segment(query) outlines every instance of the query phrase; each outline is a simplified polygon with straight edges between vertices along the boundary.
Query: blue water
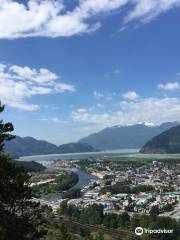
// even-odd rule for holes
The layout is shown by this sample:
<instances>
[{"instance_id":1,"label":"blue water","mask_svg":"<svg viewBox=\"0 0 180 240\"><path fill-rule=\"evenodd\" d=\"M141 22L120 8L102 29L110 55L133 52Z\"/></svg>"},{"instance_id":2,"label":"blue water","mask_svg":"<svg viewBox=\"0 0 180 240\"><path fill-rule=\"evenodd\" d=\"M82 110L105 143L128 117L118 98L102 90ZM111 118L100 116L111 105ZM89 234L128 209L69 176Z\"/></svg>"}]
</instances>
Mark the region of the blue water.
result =
<instances>
[{"instance_id":1,"label":"blue water","mask_svg":"<svg viewBox=\"0 0 180 240\"><path fill-rule=\"evenodd\" d=\"M76 186L76 187L80 187L81 188L87 185L92 181L90 180L95 180L99 179L97 177L87 173L81 170L78 169L77 168L74 172L78 174L79 178L79 180Z\"/></svg>"},{"instance_id":2,"label":"blue water","mask_svg":"<svg viewBox=\"0 0 180 240\"><path fill-rule=\"evenodd\" d=\"M94 176L83 171L79 169L72 169L72 171L78 174L79 178L79 180L75 187L78 187L82 189L83 187L88 185L92 180L96 180L99 178L95 176ZM57 201L62 198L61 195L63 194L59 193L55 193L55 194L48 195L43 197L43 199L44 199L51 202L52 201L56 202ZM68 169L68 171L71 171L71 169Z\"/></svg>"},{"instance_id":3,"label":"blue water","mask_svg":"<svg viewBox=\"0 0 180 240\"><path fill-rule=\"evenodd\" d=\"M109 151L85 153L57 154L44 155L28 156L22 157L17 160L22 161L35 161L40 163L48 167L48 170L54 170L50 168L50 164L55 160L75 160L84 159L108 157L123 156L127 156L136 153L140 150L136 149L121 149L119 150L113 150ZM80 170L81 169L69 169L69 171L74 171L78 174L79 178L79 182L76 186L81 188L87 185L92 181L90 180L94 180L98 179L97 177ZM61 194L55 194L52 196L47 196L46 199L50 201L55 201L61 198Z\"/></svg>"},{"instance_id":4,"label":"blue water","mask_svg":"<svg viewBox=\"0 0 180 240\"><path fill-rule=\"evenodd\" d=\"M34 161L41 162L41 163L50 161L59 160L70 160L94 158L98 157L123 156L131 154L138 153L139 149L116 149L118 150L113 150L98 152L79 153L60 154L41 155L31 156L27 156L19 158L20 161Z\"/></svg>"}]
</instances>

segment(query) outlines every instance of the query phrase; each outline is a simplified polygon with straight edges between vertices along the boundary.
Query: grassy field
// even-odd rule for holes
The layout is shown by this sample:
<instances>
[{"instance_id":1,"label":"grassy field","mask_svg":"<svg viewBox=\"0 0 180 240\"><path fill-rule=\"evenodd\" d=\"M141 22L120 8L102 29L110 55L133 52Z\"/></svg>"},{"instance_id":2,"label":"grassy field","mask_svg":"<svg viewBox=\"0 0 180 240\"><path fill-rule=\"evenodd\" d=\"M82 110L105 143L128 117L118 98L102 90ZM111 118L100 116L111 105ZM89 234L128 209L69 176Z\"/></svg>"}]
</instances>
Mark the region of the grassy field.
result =
<instances>
[{"instance_id":1,"label":"grassy field","mask_svg":"<svg viewBox=\"0 0 180 240\"><path fill-rule=\"evenodd\" d=\"M156 160L161 159L180 159L180 154L142 154L139 153L135 154L131 154L126 157L133 158L142 159L140 158L148 159L158 159Z\"/></svg>"},{"instance_id":2,"label":"grassy field","mask_svg":"<svg viewBox=\"0 0 180 240\"><path fill-rule=\"evenodd\" d=\"M111 157L106 160L111 161L120 161L125 162L123 161L132 162L138 161L136 162L146 163L154 161L170 161L175 162L180 164L180 154L133 154L129 155L116 157Z\"/></svg>"}]
</instances>

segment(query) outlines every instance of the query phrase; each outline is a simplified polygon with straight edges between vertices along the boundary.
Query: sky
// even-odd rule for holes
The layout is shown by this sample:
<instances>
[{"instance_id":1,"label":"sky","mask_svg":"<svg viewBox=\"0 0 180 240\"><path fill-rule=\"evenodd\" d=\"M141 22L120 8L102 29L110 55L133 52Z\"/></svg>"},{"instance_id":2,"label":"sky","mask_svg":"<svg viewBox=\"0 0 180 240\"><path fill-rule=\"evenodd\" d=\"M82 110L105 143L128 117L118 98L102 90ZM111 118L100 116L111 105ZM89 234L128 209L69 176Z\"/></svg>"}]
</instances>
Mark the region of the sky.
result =
<instances>
[{"instance_id":1,"label":"sky","mask_svg":"<svg viewBox=\"0 0 180 240\"><path fill-rule=\"evenodd\" d=\"M180 24L180 0L34 0L0 0L0 99L6 107L2 117L6 121L14 122L15 134L23 137L28 136L49 141L58 145L76 141L83 137L107 127L147 122L158 124L168 121L175 121L180 120Z\"/></svg>"}]
</instances>

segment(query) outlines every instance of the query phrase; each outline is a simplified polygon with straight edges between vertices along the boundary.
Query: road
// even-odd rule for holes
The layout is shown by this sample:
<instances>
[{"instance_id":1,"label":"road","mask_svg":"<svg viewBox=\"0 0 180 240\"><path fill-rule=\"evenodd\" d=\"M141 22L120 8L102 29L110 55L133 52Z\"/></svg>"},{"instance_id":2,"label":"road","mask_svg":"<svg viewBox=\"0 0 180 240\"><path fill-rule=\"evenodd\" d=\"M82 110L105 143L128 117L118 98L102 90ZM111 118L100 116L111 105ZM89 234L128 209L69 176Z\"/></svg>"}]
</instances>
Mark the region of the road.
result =
<instances>
[{"instance_id":1,"label":"road","mask_svg":"<svg viewBox=\"0 0 180 240\"><path fill-rule=\"evenodd\" d=\"M47 180L43 180L35 183L31 183L30 185L31 187L34 186L41 185L55 181L55 179L45 179Z\"/></svg>"}]
</instances>

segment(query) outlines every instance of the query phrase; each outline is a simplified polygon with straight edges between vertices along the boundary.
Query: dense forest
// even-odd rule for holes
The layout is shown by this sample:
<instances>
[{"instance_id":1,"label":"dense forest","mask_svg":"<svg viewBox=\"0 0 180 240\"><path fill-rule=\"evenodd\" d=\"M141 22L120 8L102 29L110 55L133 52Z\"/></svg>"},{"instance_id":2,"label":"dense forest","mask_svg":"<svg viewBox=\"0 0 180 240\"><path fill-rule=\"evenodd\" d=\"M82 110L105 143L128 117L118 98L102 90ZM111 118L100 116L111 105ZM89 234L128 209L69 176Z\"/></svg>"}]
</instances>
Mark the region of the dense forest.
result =
<instances>
[{"instance_id":1,"label":"dense forest","mask_svg":"<svg viewBox=\"0 0 180 240\"><path fill-rule=\"evenodd\" d=\"M103 214L103 206L94 204L86 208L81 210L76 207L71 205L67 205L65 200L61 205L59 215L65 216L69 217L71 220L79 222L86 225L90 224L91 225L100 225L110 229L122 230L126 231L127 235L126 240L130 239L135 240L133 239L154 240L178 240L180 235L180 223L173 219L168 217L158 217L159 211L158 205L151 208L150 215L135 215L132 217L129 216L127 212L125 212L119 215L115 214ZM140 238L133 236L134 229L140 226L144 228L155 229L173 229L173 234L153 234L153 236L149 235L145 235Z\"/></svg>"},{"instance_id":2,"label":"dense forest","mask_svg":"<svg viewBox=\"0 0 180 240\"><path fill-rule=\"evenodd\" d=\"M180 153L180 125L177 126L172 128L168 130L153 138L145 144L142 148L140 152L143 153L162 153L173 154Z\"/></svg>"}]
</instances>

